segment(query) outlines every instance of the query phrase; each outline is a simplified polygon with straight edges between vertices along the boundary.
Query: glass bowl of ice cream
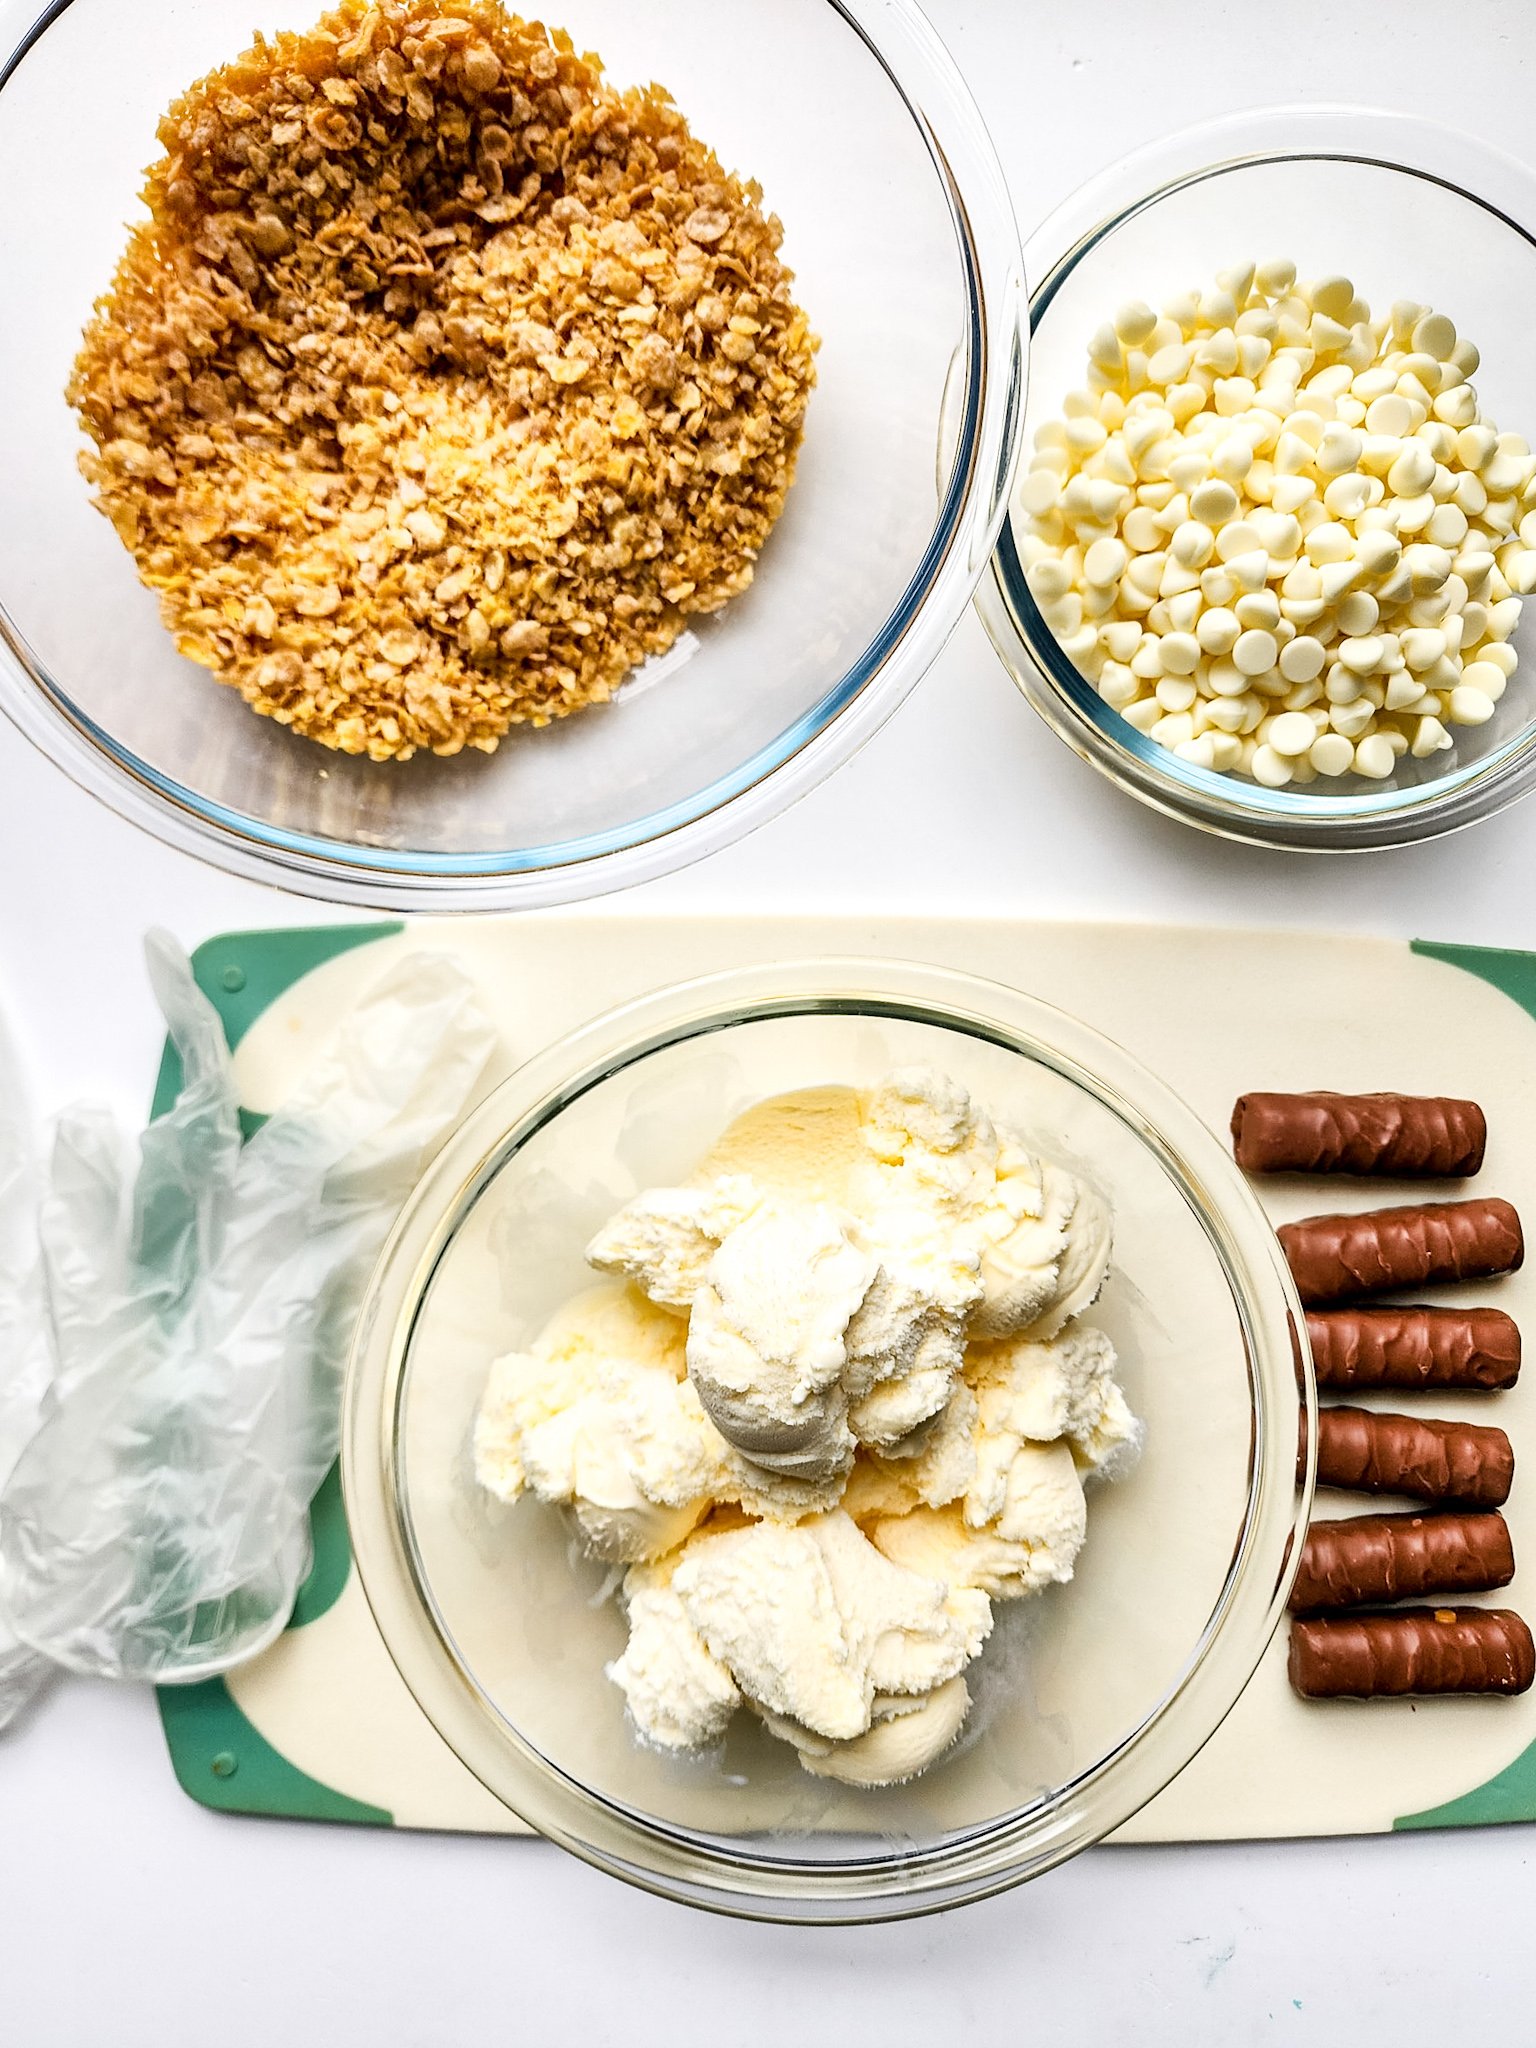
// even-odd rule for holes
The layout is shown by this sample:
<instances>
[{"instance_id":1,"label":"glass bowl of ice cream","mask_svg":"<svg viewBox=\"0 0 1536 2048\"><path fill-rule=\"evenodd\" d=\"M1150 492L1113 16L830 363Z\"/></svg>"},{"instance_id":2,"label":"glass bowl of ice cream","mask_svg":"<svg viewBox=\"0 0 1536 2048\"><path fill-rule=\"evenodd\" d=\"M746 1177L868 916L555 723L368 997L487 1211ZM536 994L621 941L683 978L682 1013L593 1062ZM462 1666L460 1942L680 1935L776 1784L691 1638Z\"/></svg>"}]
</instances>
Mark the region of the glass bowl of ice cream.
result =
<instances>
[{"instance_id":1,"label":"glass bowl of ice cream","mask_svg":"<svg viewBox=\"0 0 1536 2048\"><path fill-rule=\"evenodd\" d=\"M1029 243L1032 375L1020 476L978 608L1001 659L1033 709L1081 756L1142 803L1219 835L1301 851L1355 851L1414 843L1480 821L1525 793L1536 779L1536 703L1526 668L1535 644L1536 386L1524 337L1536 312L1536 175L1486 142L1407 115L1360 107L1296 106L1245 111L1170 137L1103 172L1036 230Z\"/></svg>"},{"instance_id":2,"label":"glass bowl of ice cream","mask_svg":"<svg viewBox=\"0 0 1536 2048\"><path fill-rule=\"evenodd\" d=\"M518 1069L449 1141L403 1215L371 1286L348 1377L342 1473L359 1574L391 1654L427 1717L480 1780L535 1828L613 1874L691 1904L763 1919L849 1922L939 1910L1032 1877L1115 1830L1189 1761L1239 1696L1279 1618L1311 1488L1296 1451L1311 1393L1293 1350L1299 1309L1273 1234L1225 1149L1183 1103L1109 1041L1017 991L930 967L847 959L760 967L668 989L604 1018Z\"/></svg>"},{"instance_id":3,"label":"glass bowl of ice cream","mask_svg":"<svg viewBox=\"0 0 1536 2048\"><path fill-rule=\"evenodd\" d=\"M728 36L708 0L579 0L528 30L494 1L198 0L0 1L0 265L24 318L0 322L0 707L62 770L132 821L211 863L329 900L435 911L568 900L630 884L697 858L775 814L853 753L897 707L962 616L1001 524L1024 368L1018 234L996 153L959 74L912 0L796 0L734 9ZM81 338L129 243L138 230L133 276ZM228 66L223 88L188 91Z\"/></svg>"}]
</instances>

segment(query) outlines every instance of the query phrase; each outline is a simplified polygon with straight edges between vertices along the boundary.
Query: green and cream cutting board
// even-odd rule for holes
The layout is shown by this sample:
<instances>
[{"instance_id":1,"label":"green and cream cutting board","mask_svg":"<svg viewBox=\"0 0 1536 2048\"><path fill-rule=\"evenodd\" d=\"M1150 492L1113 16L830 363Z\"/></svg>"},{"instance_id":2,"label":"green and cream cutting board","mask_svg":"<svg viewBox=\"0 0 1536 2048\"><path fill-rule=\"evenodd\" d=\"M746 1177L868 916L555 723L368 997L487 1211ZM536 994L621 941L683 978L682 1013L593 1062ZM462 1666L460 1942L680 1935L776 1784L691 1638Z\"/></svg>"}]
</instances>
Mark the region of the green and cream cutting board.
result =
<instances>
[{"instance_id":1,"label":"green and cream cutting board","mask_svg":"<svg viewBox=\"0 0 1536 2048\"><path fill-rule=\"evenodd\" d=\"M361 926L224 935L195 954L197 977L224 1017L249 1117L272 1110L336 1023L399 946L450 950L477 979L504 1035L487 1089L528 1056L604 1010L663 984L760 960L848 954L934 962L1003 981L1078 1015L1150 1065L1219 1131L1244 1088L1398 1089L1476 1095L1488 1112L1491 1145L1479 1187L1506 1196L1536 1219L1536 954L1234 930L953 919L750 917L727 919L541 915L508 920ZM178 1780L196 1800L227 1811L478 1832L527 1832L455 1759L411 1700L376 1631L353 1566L335 1473L314 1506L315 1564L285 1635L259 1659L222 1680L160 1691L161 1712ZM1516 1700L1301 1703L1288 1689L1283 1627L1242 1699L1205 1750L1117 1839L1175 1841L1337 1834L1536 1818L1536 1691ZM1421 1412L1497 1421L1512 1435L1519 1467L1536 1462L1536 1394L1526 1380L1503 1396L1439 1396ZM1411 1190L1278 1182L1260 1189L1276 1222L1317 1210L1415 1198ZM1507 1512L1518 1558L1536 1559L1536 1480L1519 1476ZM1498 1284L1498 1302L1536 1332L1536 1270ZM1501 1596L1536 1619L1536 1565ZM156 1094L157 1112L173 1098L178 1076L168 1053Z\"/></svg>"}]
</instances>

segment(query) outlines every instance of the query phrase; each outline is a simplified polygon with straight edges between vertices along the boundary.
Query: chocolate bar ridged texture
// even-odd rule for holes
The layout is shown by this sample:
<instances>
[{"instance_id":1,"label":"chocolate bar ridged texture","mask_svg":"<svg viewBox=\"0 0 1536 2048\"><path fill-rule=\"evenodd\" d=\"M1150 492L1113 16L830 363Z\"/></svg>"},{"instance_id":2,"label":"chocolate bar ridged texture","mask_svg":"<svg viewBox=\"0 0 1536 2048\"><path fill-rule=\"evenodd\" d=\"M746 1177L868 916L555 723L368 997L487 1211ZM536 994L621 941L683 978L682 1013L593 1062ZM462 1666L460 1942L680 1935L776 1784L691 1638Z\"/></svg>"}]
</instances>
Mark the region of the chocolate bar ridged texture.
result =
<instances>
[{"instance_id":1,"label":"chocolate bar ridged texture","mask_svg":"<svg viewBox=\"0 0 1536 2048\"><path fill-rule=\"evenodd\" d=\"M1318 1411L1317 1484L1366 1492L1397 1493L1428 1502L1497 1508L1509 1497L1514 1471L1514 1454L1507 1434L1494 1427L1335 1406Z\"/></svg>"},{"instance_id":2,"label":"chocolate bar ridged texture","mask_svg":"<svg viewBox=\"0 0 1536 2048\"><path fill-rule=\"evenodd\" d=\"M1379 1093L1355 1095L1318 1091L1306 1093L1253 1092L1239 1098L1232 1113L1231 1127L1237 1163L1249 1173L1335 1173L1408 1177L1465 1177L1481 1170L1486 1146L1486 1121L1478 1104L1462 1099Z\"/></svg>"},{"instance_id":3,"label":"chocolate bar ridged texture","mask_svg":"<svg viewBox=\"0 0 1536 2048\"><path fill-rule=\"evenodd\" d=\"M1507 1525L1499 1513L1444 1513L1370 1515L1310 1524L1289 1603L1293 1612L1373 1605L1402 1598L1489 1590L1507 1584L1514 1574L1513 1549Z\"/></svg>"},{"instance_id":4,"label":"chocolate bar ridged texture","mask_svg":"<svg viewBox=\"0 0 1536 2048\"><path fill-rule=\"evenodd\" d=\"M1486 1308L1383 1307L1336 1308L1307 1314L1306 1321L1318 1388L1327 1392L1374 1388L1415 1389L1451 1388L1495 1390L1513 1386L1521 1368L1520 1329L1504 1311Z\"/></svg>"},{"instance_id":5,"label":"chocolate bar ridged texture","mask_svg":"<svg viewBox=\"0 0 1536 2048\"><path fill-rule=\"evenodd\" d=\"M1508 1201L1486 1196L1453 1203L1411 1205L1352 1214L1328 1214L1281 1226L1277 1232L1304 1305L1321 1305L1362 1294L1488 1277L1518 1268L1523 1258L1523 1238L1517 1213Z\"/></svg>"},{"instance_id":6,"label":"chocolate bar ridged texture","mask_svg":"<svg viewBox=\"0 0 1536 2048\"><path fill-rule=\"evenodd\" d=\"M1293 1689L1307 1698L1365 1698L1456 1693L1519 1694L1529 1689L1536 1677L1536 1646L1524 1621L1510 1609L1417 1609L1295 1621L1291 1630L1289 1674Z\"/></svg>"}]
</instances>

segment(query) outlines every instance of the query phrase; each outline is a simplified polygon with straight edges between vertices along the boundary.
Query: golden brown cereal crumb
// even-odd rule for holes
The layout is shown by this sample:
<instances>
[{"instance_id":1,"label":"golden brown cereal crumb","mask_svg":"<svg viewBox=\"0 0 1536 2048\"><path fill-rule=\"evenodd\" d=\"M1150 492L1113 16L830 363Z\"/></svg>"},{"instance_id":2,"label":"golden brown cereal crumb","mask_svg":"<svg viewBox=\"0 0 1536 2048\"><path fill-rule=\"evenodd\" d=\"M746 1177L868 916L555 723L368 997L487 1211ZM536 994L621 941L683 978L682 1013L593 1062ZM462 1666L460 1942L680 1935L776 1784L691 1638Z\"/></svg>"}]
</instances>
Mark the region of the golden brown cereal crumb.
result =
<instances>
[{"instance_id":1,"label":"golden brown cereal crumb","mask_svg":"<svg viewBox=\"0 0 1536 2048\"><path fill-rule=\"evenodd\" d=\"M235 686L256 709L329 746L378 759L495 748L502 733L608 699L634 664L671 646L689 614L713 612L745 588L793 477L816 348L779 255L781 224L761 211L761 189L726 173L658 87L616 92L564 34L521 22L493 0L465 0L450 16L425 0L346 0L309 32L267 39L193 87L159 125L165 156L147 175L148 210L87 330L68 392L93 443L81 465L184 654Z\"/></svg>"}]
</instances>

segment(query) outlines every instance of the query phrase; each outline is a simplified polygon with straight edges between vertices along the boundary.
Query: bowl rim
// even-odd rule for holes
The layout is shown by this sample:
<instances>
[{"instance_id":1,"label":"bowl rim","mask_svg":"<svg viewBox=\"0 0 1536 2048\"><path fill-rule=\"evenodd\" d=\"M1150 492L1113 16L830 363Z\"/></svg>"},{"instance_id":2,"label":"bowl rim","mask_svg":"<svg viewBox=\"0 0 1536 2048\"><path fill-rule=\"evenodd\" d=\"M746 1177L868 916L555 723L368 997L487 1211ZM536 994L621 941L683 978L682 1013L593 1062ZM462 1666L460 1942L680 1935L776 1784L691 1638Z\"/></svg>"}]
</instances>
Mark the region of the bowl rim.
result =
<instances>
[{"instance_id":1,"label":"bowl rim","mask_svg":"<svg viewBox=\"0 0 1536 2048\"><path fill-rule=\"evenodd\" d=\"M0 596L0 711L65 774L130 822L220 868L333 902L385 909L469 910L559 904L638 883L702 857L760 825L832 773L880 728L929 667L965 610L996 543L1016 466L1026 370L1025 291L1017 224L1002 167L979 110L954 61L914 0L823 0L853 32L903 103L927 152L956 233L967 327L934 423L948 464L929 540L898 600L863 651L811 707L742 765L689 797L623 826L533 848L463 854L381 848L277 827L199 794L134 755L78 706L33 650ZM9 52L0 51L0 121L7 82L77 0L50 0Z\"/></svg>"},{"instance_id":2,"label":"bowl rim","mask_svg":"<svg viewBox=\"0 0 1536 2048\"><path fill-rule=\"evenodd\" d=\"M1063 652L1027 588L1010 509L975 604L996 654L1036 714L1083 759L1148 807L1216 836L1293 852L1372 851L1413 844L1468 827L1519 799L1536 783L1536 718L1484 756L1429 782L1406 787L1323 795L1264 787L1185 762L1140 732L1104 701ZM1536 248L1536 170L1477 138L1437 122L1387 109L1341 104L1276 104L1231 113L1160 139L1083 184L1038 227L1025 246L1027 275L1038 280L1030 299L1031 336L1078 265L1129 220L1190 187L1255 166L1290 161L1328 161L1375 168L1436 185L1492 218ZM1020 421L1021 457L1029 423Z\"/></svg>"},{"instance_id":3,"label":"bowl rim","mask_svg":"<svg viewBox=\"0 0 1536 2048\"><path fill-rule=\"evenodd\" d=\"M611 1011L520 1065L461 1125L416 1187L387 1242L368 1288L349 1360L343 1403L341 1480L361 1586L401 1678L440 1735L489 1790L536 1829L594 1865L660 1895L737 1917L811 1924L850 1924L930 1913L992 1894L1046 1871L1117 1828L1190 1762L1240 1696L1278 1626L1298 1561L1314 1484L1316 1399L1300 1302L1273 1229L1232 1157L1193 1110L1114 1041L1028 994L966 973L903 961L821 958L730 970L667 987ZM457 1658L416 1558L400 1470L400 1421L416 1324L439 1265L475 1201L519 1147L592 1087L661 1048L762 1018L823 1013L896 1016L959 1030L1042 1064L1083 1089L1146 1144L1203 1228L1229 1285L1244 1343L1253 1417L1246 1514L1221 1593L1182 1672L1139 1725L1071 1781L1001 1819L967 1828L932 1848L831 1862L731 1851L588 1790L516 1733ZM1298 1476L1297 1429L1307 1450Z\"/></svg>"}]
</instances>

